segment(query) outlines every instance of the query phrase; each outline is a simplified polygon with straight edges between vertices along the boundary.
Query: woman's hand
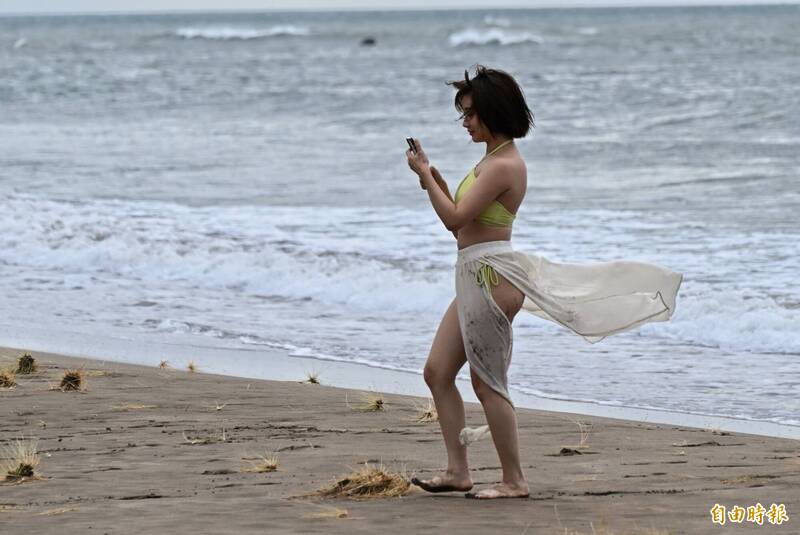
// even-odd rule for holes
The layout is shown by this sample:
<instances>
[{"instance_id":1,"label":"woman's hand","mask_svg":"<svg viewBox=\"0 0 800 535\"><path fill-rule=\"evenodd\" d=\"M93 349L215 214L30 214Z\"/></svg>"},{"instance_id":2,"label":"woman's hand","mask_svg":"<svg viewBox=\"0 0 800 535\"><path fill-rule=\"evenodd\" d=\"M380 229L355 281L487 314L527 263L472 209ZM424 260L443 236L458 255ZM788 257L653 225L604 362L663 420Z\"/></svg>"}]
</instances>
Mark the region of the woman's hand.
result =
<instances>
[{"instance_id":1,"label":"woman's hand","mask_svg":"<svg viewBox=\"0 0 800 535\"><path fill-rule=\"evenodd\" d=\"M446 183L436 167L432 165L429 166L432 175L436 182L442 190L448 193L449 189ZM420 176L420 185L423 190L427 189L426 188L424 182Z\"/></svg>"},{"instance_id":2,"label":"woman's hand","mask_svg":"<svg viewBox=\"0 0 800 535\"><path fill-rule=\"evenodd\" d=\"M420 177L429 170L429 161L427 156L423 149L419 140L414 137L414 141L417 148L416 154L409 148L406 152L409 167Z\"/></svg>"}]
</instances>

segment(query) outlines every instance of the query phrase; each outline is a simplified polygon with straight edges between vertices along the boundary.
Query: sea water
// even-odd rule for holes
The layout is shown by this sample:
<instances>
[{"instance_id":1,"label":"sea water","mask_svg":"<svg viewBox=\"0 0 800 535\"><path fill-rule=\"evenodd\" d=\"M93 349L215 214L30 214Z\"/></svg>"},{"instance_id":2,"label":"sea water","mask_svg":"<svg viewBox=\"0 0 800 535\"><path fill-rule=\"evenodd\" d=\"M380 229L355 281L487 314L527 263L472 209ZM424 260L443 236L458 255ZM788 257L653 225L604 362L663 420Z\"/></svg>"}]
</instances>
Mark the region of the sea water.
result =
<instances>
[{"instance_id":1,"label":"sea water","mask_svg":"<svg viewBox=\"0 0 800 535\"><path fill-rule=\"evenodd\" d=\"M515 319L514 355L509 373L512 391L546 398L707 414L800 425L800 95L800 6L747 7L341 12L22 17L0 17L0 321L8 330L34 326L55 341L68 336L112 336L135 342L250 349L254 358L269 358L257 348L279 349L289 354L420 373L441 317L454 296L455 239L442 225L406 161L404 136L417 137L452 189L485 152L460 124L448 81L460 79L478 63L510 72L520 83L536 118L533 132L516 142L528 166L528 190L514 225L513 247L563 262L597 262L624 259L655 263L685 274L672 321L649 324L590 345L572 332L521 311Z\"/></svg>"}]
</instances>

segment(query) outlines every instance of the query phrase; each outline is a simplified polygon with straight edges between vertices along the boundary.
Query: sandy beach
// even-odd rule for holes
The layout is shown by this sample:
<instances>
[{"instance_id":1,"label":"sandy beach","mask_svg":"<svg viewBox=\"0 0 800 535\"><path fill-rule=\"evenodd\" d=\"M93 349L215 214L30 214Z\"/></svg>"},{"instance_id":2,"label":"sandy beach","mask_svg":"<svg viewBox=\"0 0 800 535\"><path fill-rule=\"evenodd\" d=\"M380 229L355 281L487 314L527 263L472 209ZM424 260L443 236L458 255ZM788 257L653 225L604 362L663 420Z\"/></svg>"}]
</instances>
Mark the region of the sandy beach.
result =
<instances>
[{"instance_id":1,"label":"sandy beach","mask_svg":"<svg viewBox=\"0 0 800 535\"><path fill-rule=\"evenodd\" d=\"M481 501L466 499L462 492L432 495L413 487L402 497L362 500L308 496L370 463L410 476L429 477L444 466L445 454L437 422L415 422L419 407L428 401L419 397L383 394L384 411L356 411L363 392L298 381L270 381L222 376L179 368L160 368L32 352L40 367L36 373L16 376L15 387L0 389L3 411L0 437L6 446L21 436L38 439L39 463L35 478L5 481L0 488L0 524L3 533L91 532L96 533L332 533L421 532L434 528L436 533L648 533L693 534L718 532L710 511L717 504L730 510L761 504L765 510L762 522L726 520L725 528L746 531L771 527L769 507L783 505L789 519L774 527L791 534L800 505L800 446L797 440L526 409L518 409L523 463L531 488L530 499ZM470 458L476 488L498 481L501 473L490 439L471 445ZM57 387L65 370L80 367L86 372L83 390L65 392ZM23 349L0 348L0 368L14 368ZM266 456L277 459L277 470L268 472L247 471ZM467 403L468 425L484 423L480 405Z\"/></svg>"}]
</instances>

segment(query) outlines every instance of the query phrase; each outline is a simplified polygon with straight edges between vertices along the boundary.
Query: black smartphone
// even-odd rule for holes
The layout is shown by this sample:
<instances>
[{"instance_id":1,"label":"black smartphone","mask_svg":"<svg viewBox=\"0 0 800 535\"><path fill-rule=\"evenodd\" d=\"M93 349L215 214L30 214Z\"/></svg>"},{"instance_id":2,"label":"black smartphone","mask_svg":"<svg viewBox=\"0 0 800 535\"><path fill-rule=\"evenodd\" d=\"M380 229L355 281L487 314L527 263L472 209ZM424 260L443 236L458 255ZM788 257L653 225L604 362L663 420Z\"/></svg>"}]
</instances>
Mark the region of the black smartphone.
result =
<instances>
[{"instance_id":1,"label":"black smartphone","mask_svg":"<svg viewBox=\"0 0 800 535\"><path fill-rule=\"evenodd\" d=\"M413 138L407 136L406 140L411 150L416 154L417 152L417 148Z\"/></svg>"}]
</instances>

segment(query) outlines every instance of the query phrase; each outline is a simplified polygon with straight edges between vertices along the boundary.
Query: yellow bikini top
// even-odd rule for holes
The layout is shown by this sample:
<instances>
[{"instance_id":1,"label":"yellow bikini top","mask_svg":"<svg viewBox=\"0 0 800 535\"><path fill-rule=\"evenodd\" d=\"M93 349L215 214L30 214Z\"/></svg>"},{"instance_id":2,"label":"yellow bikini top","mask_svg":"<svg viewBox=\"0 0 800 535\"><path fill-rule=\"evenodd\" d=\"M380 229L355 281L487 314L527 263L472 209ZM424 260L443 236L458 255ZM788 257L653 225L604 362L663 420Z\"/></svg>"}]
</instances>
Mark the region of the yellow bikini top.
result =
<instances>
[{"instance_id":1,"label":"yellow bikini top","mask_svg":"<svg viewBox=\"0 0 800 535\"><path fill-rule=\"evenodd\" d=\"M475 221L491 226L507 227L511 227L516 216L507 209L503 204L495 199L490 205L475 218ZM475 166L470 171L464 178L457 188L454 198L456 205L463 195L462 190L465 193L472 185L477 178L474 173ZM514 140L511 139L501 144L484 157L485 158Z\"/></svg>"}]
</instances>

